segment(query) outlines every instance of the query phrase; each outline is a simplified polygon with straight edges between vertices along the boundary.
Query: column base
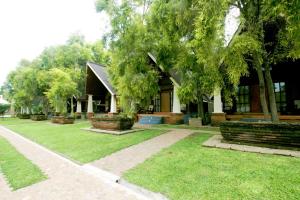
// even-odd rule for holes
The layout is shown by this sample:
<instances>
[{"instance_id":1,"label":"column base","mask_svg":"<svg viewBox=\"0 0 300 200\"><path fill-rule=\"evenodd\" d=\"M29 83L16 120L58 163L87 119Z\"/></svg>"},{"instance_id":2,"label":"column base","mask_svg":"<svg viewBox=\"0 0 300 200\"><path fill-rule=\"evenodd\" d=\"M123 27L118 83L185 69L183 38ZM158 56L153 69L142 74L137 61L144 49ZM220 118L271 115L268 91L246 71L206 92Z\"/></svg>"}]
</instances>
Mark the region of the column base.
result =
<instances>
[{"instance_id":1,"label":"column base","mask_svg":"<svg viewBox=\"0 0 300 200\"><path fill-rule=\"evenodd\" d=\"M88 112L87 115L87 119L91 119L94 115L94 113L92 112Z\"/></svg>"},{"instance_id":2,"label":"column base","mask_svg":"<svg viewBox=\"0 0 300 200\"><path fill-rule=\"evenodd\" d=\"M110 112L109 111L108 116L115 116L120 114L115 112L114 112Z\"/></svg>"},{"instance_id":3,"label":"column base","mask_svg":"<svg viewBox=\"0 0 300 200\"><path fill-rule=\"evenodd\" d=\"M221 122L226 121L226 113L212 113L211 118L211 125L214 126L219 126Z\"/></svg>"}]
</instances>

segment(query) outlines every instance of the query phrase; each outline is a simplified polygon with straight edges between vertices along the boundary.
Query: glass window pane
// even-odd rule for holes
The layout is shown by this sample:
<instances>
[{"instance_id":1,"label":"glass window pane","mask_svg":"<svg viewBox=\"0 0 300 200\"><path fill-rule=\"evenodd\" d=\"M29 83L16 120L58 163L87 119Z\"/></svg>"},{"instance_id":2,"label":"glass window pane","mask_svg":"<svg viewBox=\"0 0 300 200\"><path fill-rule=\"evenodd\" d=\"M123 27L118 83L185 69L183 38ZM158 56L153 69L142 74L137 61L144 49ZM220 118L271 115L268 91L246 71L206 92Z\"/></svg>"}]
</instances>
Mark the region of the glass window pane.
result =
<instances>
[{"instance_id":1,"label":"glass window pane","mask_svg":"<svg viewBox=\"0 0 300 200\"><path fill-rule=\"evenodd\" d=\"M245 94L249 94L249 86L245 86L244 90L245 88L244 93Z\"/></svg>"},{"instance_id":2,"label":"glass window pane","mask_svg":"<svg viewBox=\"0 0 300 200\"><path fill-rule=\"evenodd\" d=\"M281 97L281 102L286 102L286 93L284 92L282 92Z\"/></svg>"},{"instance_id":3,"label":"glass window pane","mask_svg":"<svg viewBox=\"0 0 300 200\"><path fill-rule=\"evenodd\" d=\"M280 102L280 93L275 93L276 102Z\"/></svg>"},{"instance_id":4,"label":"glass window pane","mask_svg":"<svg viewBox=\"0 0 300 200\"><path fill-rule=\"evenodd\" d=\"M246 112L250 112L250 105L248 103L246 106Z\"/></svg>"},{"instance_id":5,"label":"glass window pane","mask_svg":"<svg viewBox=\"0 0 300 200\"><path fill-rule=\"evenodd\" d=\"M276 106L278 111L280 111L280 103L277 103Z\"/></svg>"},{"instance_id":6,"label":"glass window pane","mask_svg":"<svg viewBox=\"0 0 300 200\"><path fill-rule=\"evenodd\" d=\"M244 98L244 103L249 103L249 95L245 95Z\"/></svg>"},{"instance_id":7,"label":"glass window pane","mask_svg":"<svg viewBox=\"0 0 300 200\"><path fill-rule=\"evenodd\" d=\"M280 87L279 83L274 83L274 88L275 92L280 92Z\"/></svg>"},{"instance_id":8,"label":"glass window pane","mask_svg":"<svg viewBox=\"0 0 300 200\"><path fill-rule=\"evenodd\" d=\"M282 82L280 84L280 91L285 91L285 84L286 83Z\"/></svg>"},{"instance_id":9,"label":"glass window pane","mask_svg":"<svg viewBox=\"0 0 300 200\"><path fill-rule=\"evenodd\" d=\"M241 107L240 109L241 105L239 103L237 106L237 112L241 112Z\"/></svg>"}]
</instances>

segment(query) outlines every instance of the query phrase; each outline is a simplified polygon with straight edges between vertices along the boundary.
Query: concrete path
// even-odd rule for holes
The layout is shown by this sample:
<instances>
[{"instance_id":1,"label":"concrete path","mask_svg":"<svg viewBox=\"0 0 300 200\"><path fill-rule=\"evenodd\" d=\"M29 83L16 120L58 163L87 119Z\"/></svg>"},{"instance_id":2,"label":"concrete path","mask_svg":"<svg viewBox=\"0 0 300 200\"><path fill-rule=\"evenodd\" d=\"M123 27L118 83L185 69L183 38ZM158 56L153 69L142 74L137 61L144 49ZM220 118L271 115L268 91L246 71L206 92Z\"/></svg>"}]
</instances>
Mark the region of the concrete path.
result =
<instances>
[{"instance_id":1,"label":"concrete path","mask_svg":"<svg viewBox=\"0 0 300 200\"><path fill-rule=\"evenodd\" d=\"M101 171L94 170L83 166L78 165L59 155L50 151L47 149L1 126L0 127L0 135L7 139L16 149L40 168L48 177L48 179L39 183L18 190L13 192L8 188L6 183L4 180L2 175L0 175L0 199L3 200L52 200L78 200L91 200L96 199L107 200L115 200L122 199L126 200L137 199L149 199L142 195L119 184L113 182L101 175Z\"/></svg>"},{"instance_id":2,"label":"concrete path","mask_svg":"<svg viewBox=\"0 0 300 200\"><path fill-rule=\"evenodd\" d=\"M175 129L156 137L133 146L127 148L112 154L101 159L93 162L89 164L108 171L116 175L121 176L123 172L124 172L130 169L143 162L150 157L165 148L188 136L194 132L196 132L192 130L182 129Z\"/></svg>"},{"instance_id":3,"label":"concrete path","mask_svg":"<svg viewBox=\"0 0 300 200\"><path fill-rule=\"evenodd\" d=\"M226 143L222 142L222 136L220 135L215 135L202 144L204 145L203 146L209 147L213 147L225 149L237 150L240 151L257 153L268 154L280 155L296 157L300 157L300 151L287 150L281 149L277 149L262 147L251 146L245 145L234 144Z\"/></svg>"}]
</instances>

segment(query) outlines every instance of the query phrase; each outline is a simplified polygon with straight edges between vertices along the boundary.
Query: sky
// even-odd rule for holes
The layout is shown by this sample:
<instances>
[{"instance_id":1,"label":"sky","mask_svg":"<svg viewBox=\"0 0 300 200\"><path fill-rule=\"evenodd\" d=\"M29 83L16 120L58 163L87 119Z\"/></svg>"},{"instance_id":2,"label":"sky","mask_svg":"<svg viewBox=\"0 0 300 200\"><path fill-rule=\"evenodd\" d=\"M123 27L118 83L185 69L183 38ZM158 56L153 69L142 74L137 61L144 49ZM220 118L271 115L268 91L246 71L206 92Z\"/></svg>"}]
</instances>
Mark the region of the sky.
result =
<instances>
[{"instance_id":1,"label":"sky","mask_svg":"<svg viewBox=\"0 0 300 200\"><path fill-rule=\"evenodd\" d=\"M23 58L31 60L38 56L43 50L47 46L62 44L68 39L71 34L79 32L83 34L88 42L92 42L101 39L102 35L109 29L109 23L108 18L105 14L96 13L95 4L95 0L0 0L0 87L5 80L8 73L16 67L19 61Z\"/></svg>"},{"instance_id":2,"label":"sky","mask_svg":"<svg viewBox=\"0 0 300 200\"><path fill-rule=\"evenodd\" d=\"M38 56L43 50L46 47L65 43L71 34L78 32L82 33L85 37L87 41L92 42L101 39L102 35L109 30L109 18L103 13L96 13L95 4L95 0L0 0L0 87L4 82L6 77L10 71L14 70L20 60L24 58L30 60ZM235 19L239 14L238 10L233 10L230 15L226 19L226 40L228 40L235 31L237 24Z\"/></svg>"}]
</instances>

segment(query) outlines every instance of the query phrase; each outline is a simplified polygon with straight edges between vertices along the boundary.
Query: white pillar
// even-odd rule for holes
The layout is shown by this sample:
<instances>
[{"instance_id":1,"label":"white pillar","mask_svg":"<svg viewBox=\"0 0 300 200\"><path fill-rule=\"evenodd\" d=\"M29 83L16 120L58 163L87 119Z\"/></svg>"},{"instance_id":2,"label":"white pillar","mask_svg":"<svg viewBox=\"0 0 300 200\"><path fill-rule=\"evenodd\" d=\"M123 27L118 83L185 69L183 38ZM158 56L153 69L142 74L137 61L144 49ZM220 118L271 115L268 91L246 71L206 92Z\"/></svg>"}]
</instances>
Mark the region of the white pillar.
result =
<instances>
[{"instance_id":1,"label":"white pillar","mask_svg":"<svg viewBox=\"0 0 300 200\"><path fill-rule=\"evenodd\" d=\"M11 104L10 110L10 114L13 115L15 115L15 110L14 103L14 99Z\"/></svg>"},{"instance_id":2,"label":"white pillar","mask_svg":"<svg viewBox=\"0 0 300 200\"><path fill-rule=\"evenodd\" d=\"M81 101L79 100L77 100L76 113L81 113L82 112Z\"/></svg>"},{"instance_id":3,"label":"white pillar","mask_svg":"<svg viewBox=\"0 0 300 200\"><path fill-rule=\"evenodd\" d=\"M24 112L24 110L22 106L21 108L21 114L25 113Z\"/></svg>"},{"instance_id":4,"label":"white pillar","mask_svg":"<svg viewBox=\"0 0 300 200\"><path fill-rule=\"evenodd\" d=\"M88 107L87 112L89 113L93 113L93 100L92 96L94 96L89 94L88 97Z\"/></svg>"},{"instance_id":5,"label":"white pillar","mask_svg":"<svg viewBox=\"0 0 300 200\"><path fill-rule=\"evenodd\" d=\"M221 97L221 92L220 88L216 87L218 88L215 88L214 93L214 109L213 113L223 113L223 111L222 106L223 108Z\"/></svg>"},{"instance_id":6,"label":"white pillar","mask_svg":"<svg viewBox=\"0 0 300 200\"><path fill-rule=\"evenodd\" d=\"M111 100L110 113L117 113L116 97L115 95L111 95Z\"/></svg>"},{"instance_id":7,"label":"white pillar","mask_svg":"<svg viewBox=\"0 0 300 200\"><path fill-rule=\"evenodd\" d=\"M173 104L172 113L181 113L181 110L180 101L177 94L178 87L175 83L174 85L173 90Z\"/></svg>"},{"instance_id":8,"label":"white pillar","mask_svg":"<svg viewBox=\"0 0 300 200\"><path fill-rule=\"evenodd\" d=\"M30 111L28 107L26 109L26 114L30 114Z\"/></svg>"}]
</instances>

